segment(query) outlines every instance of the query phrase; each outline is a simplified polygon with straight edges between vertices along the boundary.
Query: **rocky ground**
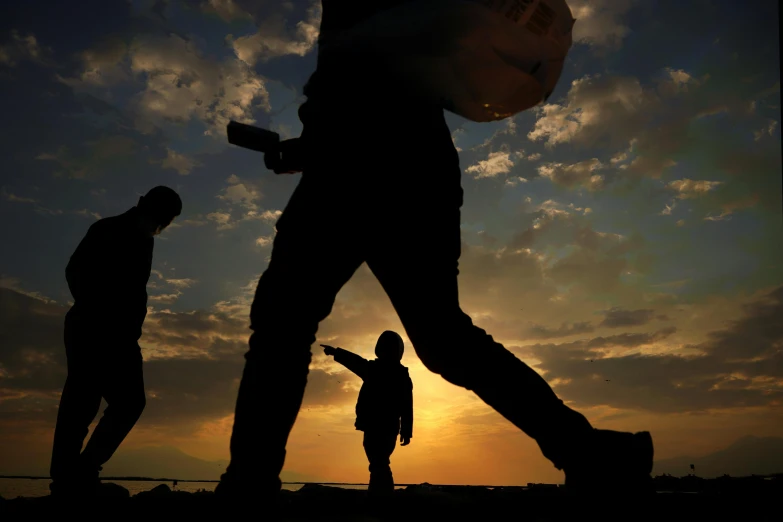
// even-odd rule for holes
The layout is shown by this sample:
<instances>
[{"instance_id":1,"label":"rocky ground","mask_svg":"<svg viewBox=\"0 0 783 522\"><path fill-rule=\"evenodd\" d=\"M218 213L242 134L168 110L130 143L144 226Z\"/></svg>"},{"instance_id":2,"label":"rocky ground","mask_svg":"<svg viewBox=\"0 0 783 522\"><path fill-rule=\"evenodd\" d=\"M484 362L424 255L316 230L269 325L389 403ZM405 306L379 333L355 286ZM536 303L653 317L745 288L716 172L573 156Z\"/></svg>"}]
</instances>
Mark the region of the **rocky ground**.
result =
<instances>
[{"instance_id":1,"label":"rocky ground","mask_svg":"<svg viewBox=\"0 0 783 522\"><path fill-rule=\"evenodd\" d=\"M697 521L740 520L759 522L783 520L780 500L783 496L783 480L717 480L686 484L667 484L668 492L659 492L645 499L624 498L610 491L600 495L577 498L556 487L508 488L487 488L468 486L432 486L425 484L396 491L393 497L382 504L370 501L365 491L307 484L297 492L282 491L277 518L269 518L270 506L260 499L243 506L223 504L210 492L190 493L170 490L166 484L132 496L118 485L112 497L99 500L64 502L47 497L0 500L0 521L69 519L132 520L143 522L155 520L178 521L207 520L260 520L337 522L424 521L499 521L511 520L537 522L606 520L629 521Z\"/></svg>"}]
</instances>

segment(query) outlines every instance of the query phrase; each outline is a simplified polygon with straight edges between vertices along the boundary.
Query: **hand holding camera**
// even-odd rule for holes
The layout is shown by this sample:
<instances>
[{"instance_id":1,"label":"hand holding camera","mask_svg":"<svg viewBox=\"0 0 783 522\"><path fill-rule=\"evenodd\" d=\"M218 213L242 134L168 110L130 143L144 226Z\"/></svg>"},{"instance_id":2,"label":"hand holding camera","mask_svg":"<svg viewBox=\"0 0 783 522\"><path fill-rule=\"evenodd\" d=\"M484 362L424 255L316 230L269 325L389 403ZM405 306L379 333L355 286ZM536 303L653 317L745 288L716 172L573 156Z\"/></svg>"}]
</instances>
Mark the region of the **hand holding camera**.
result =
<instances>
[{"instance_id":1,"label":"hand holding camera","mask_svg":"<svg viewBox=\"0 0 783 522\"><path fill-rule=\"evenodd\" d=\"M300 172L304 169L302 163L303 157L302 144L299 138L280 141L280 137L278 133L231 120L227 127L228 143L252 150L264 152L264 166L277 174L291 174Z\"/></svg>"}]
</instances>

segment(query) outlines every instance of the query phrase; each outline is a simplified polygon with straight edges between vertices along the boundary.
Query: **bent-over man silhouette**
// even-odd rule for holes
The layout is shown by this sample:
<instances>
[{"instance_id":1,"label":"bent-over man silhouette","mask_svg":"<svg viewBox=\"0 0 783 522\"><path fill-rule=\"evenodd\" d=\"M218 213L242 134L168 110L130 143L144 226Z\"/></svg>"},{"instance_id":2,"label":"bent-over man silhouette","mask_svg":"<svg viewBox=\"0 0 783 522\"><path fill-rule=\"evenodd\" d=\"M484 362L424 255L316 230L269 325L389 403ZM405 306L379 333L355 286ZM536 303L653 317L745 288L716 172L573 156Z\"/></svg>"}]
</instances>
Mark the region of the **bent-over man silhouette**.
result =
<instances>
[{"instance_id":1,"label":"bent-over man silhouette","mask_svg":"<svg viewBox=\"0 0 783 522\"><path fill-rule=\"evenodd\" d=\"M375 350L376 360L368 360L347 350L321 344L326 355L333 356L335 361L343 365L362 379L363 383L357 399L355 429L364 432L363 444L369 463L370 477L368 491L372 494L386 495L394 491L394 482L390 464L390 457L395 449L398 435L402 446L408 445L412 436L413 411L412 390L413 386L407 368L400 363L404 350L404 344L402 338L395 331L384 331L376 342Z\"/></svg>"},{"instance_id":2,"label":"bent-over man silhouette","mask_svg":"<svg viewBox=\"0 0 783 522\"><path fill-rule=\"evenodd\" d=\"M448 381L471 391L538 443L543 454L564 473L568 489L586 491L592 487L649 491L654 449L649 432L631 433L594 429L588 420L557 397L546 380L478 326L461 309L458 294L458 262L461 252L460 211L463 201L459 160L442 108L421 101L394 82L382 61L366 59L357 45L354 55L328 59L321 56L303 91L307 99L298 112L304 128L300 138L304 152L301 179L279 219L269 264L260 278L250 312L252 333L238 395L230 447L231 461L216 491L227 498L259 499L259 495L278 496L287 440L301 406L318 325L330 314L337 294L365 262L389 297L422 364ZM354 0L323 0L320 39L338 32L401 0L370 2Z\"/></svg>"},{"instance_id":3,"label":"bent-over man silhouette","mask_svg":"<svg viewBox=\"0 0 783 522\"><path fill-rule=\"evenodd\" d=\"M137 205L121 215L101 219L92 224L70 259L66 269L66 279L75 303L66 314L64 336L68 373L61 398L55 431L50 473L52 495L101 493L99 473L105 463L109 460L138 420L146 404L142 367L142 354L138 343L147 311L147 297L146 286L151 273L154 238L181 213L182 204L177 192L165 186L157 186L140 198ZM83 451L82 447L91 423L99 411L102 397L108 405Z\"/></svg>"}]
</instances>

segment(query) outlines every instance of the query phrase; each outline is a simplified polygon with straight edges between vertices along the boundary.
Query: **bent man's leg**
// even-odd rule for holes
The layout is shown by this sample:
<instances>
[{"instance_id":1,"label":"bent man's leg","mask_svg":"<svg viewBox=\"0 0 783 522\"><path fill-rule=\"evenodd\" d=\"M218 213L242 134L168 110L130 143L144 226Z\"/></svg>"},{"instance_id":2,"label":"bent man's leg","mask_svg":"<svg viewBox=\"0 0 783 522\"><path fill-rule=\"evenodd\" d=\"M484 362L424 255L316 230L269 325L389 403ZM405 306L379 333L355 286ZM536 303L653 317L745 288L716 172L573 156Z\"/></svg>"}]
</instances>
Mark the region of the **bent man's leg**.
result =
<instances>
[{"instance_id":1,"label":"bent man's leg","mask_svg":"<svg viewBox=\"0 0 783 522\"><path fill-rule=\"evenodd\" d=\"M107 407L80 457L81 467L97 476L103 466L113 455L141 416L146 404L144 385L142 356L137 343L129 347L108 347L118 349L119 354L114 354L103 360L103 366L100 370L101 392L107 403Z\"/></svg>"},{"instance_id":2,"label":"bent man's leg","mask_svg":"<svg viewBox=\"0 0 783 522\"><path fill-rule=\"evenodd\" d=\"M93 346L88 332L81 331L72 317L66 316L63 338L66 352L68 373L60 400L54 436L50 473L52 480L50 488L54 494L69 485L75 486L88 479L80 468L80 456L90 425L98 413L100 407L101 397L100 383L96 369Z\"/></svg>"},{"instance_id":3,"label":"bent man's leg","mask_svg":"<svg viewBox=\"0 0 783 522\"><path fill-rule=\"evenodd\" d=\"M98 385L87 372L69 371L62 393L58 412L55 430L50 471L50 475L53 482L51 488L54 492L60 485L76 480L80 473L79 465L80 461L80 454L91 423L99 411L101 400L101 394Z\"/></svg>"},{"instance_id":4,"label":"bent man's leg","mask_svg":"<svg viewBox=\"0 0 783 522\"><path fill-rule=\"evenodd\" d=\"M299 411L306 385L311 357L310 347L315 341L319 322L329 315L338 292L363 262L352 233L352 223L356 219L328 187L305 175L298 186L278 222L269 266L260 278L251 309L251 335L243 374L238 393L233 430L230 444L231 462L222 478L217 493L262 490L268 492L280 490L279 476L284 464L286 443Z\"/></svg>"}]
</instances>

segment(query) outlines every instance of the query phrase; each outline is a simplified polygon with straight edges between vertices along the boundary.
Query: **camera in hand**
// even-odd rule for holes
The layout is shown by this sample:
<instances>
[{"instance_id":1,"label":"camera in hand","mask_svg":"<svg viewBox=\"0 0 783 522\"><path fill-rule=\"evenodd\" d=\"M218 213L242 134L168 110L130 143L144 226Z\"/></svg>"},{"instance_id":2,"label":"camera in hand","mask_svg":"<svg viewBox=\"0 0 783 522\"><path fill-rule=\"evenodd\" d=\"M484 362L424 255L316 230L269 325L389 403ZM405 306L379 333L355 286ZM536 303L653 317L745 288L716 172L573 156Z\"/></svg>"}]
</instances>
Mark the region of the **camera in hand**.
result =
<instances>
[{"instance_id":1,"label":"camera in hand","mask_svg":"<svg viewBox=\"0 0 783 522\"><path fill-rule=\"evenodd\" d=\"M266 167L277 174L302 172L302 158L301 143L299 138L290 139L281 141L278 133L231 120L227 127L228 140L230 144L264 153L264 162Z\"/></svg>"}]
</instances>

